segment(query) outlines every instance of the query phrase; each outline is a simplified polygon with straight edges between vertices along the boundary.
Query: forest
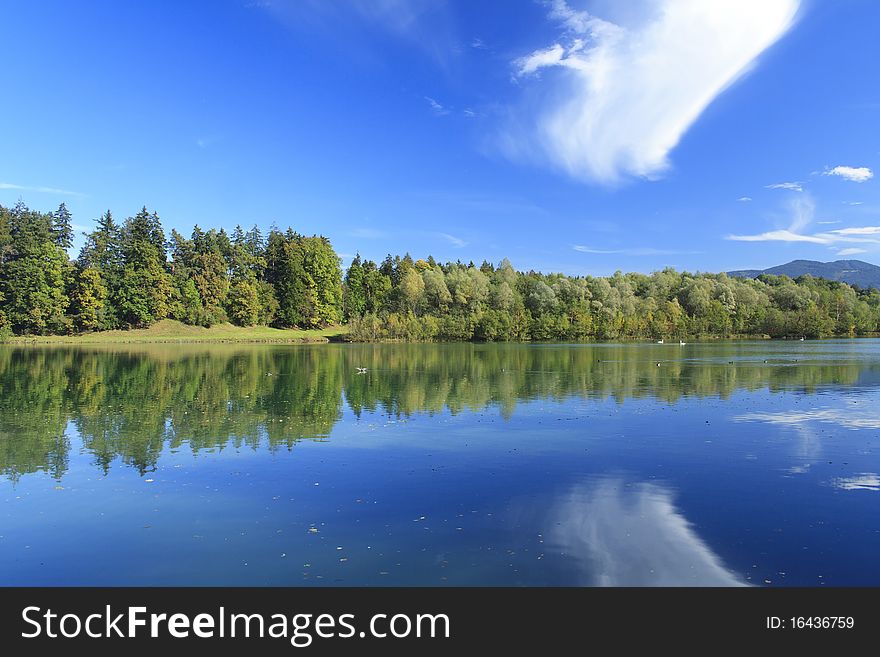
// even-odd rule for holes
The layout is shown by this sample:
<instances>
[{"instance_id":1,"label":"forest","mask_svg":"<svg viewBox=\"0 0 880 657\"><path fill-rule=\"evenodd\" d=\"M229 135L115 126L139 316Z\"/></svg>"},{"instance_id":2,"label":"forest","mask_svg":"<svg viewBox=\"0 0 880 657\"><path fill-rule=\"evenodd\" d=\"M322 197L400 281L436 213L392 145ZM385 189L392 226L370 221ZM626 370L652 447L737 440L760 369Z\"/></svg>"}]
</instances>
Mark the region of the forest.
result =
<instances>
[{"instance_id":1,"label":"forest","mask_svg":"<svg viewBox=\"0 0 880 657\"><path fill-rule=\"evenodd\" d=\"M75 260L69 254L74 238L71 214L63 202L54 212L34 211L21 202L10 208L0 206L0 341L13 335L73 334L114 329L145 328L165 317L201 327L227 322L242 326L315 328L347 323L351 341L570 341L754 336L815 338L874 334L880 330L880 291L809 277L762 276L745 280L721 274L680 272L669 268L649 274L617 272L609 278L516 270L506 258L499 263L447 262L389 255L379 263L356 256L345 272L328 238L272 227L266 235L256 226L246 231L239 226L231 232L195 226L188 238L174 230L167 236L157 214L146 209L118 223L109 210L99 218Z\"/></svg>"}]
</instances>

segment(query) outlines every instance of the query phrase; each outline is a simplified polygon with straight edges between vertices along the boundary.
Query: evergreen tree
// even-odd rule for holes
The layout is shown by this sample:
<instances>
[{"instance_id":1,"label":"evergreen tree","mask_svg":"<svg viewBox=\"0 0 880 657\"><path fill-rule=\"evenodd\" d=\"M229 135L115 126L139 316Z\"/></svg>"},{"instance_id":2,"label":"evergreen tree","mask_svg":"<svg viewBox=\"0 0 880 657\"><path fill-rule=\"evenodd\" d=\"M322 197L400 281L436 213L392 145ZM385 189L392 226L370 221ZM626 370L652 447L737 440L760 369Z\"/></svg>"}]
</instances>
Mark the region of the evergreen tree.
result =
<instances>
[{"instance_id":1,"label":"evergreen tree","mask_svg":"<svg viewBox=\"0 0 880 657\"><path fill-rule=\"evenodd\" d=\"M71 327L66 314L69 302L66 292L69 264L67 253L54 239L54 215L30 211L23 203L19 202L8 215L9 243L3 261L0 285L5 320L16 333L68 333Z\"/></svg>"},{"instance_id":2,"label":"evergreen tree","mask_svg":"<svg viewBox=\"0 0 880 657\"><path fill-rule=\"evenodd\" d=\"M118 316L122 324L131 327L145 327L168 316L173 301L171 279L166 269L165 238L159 217L145 208L134 217L127 219L121 230L120 247L123 265L115 296Z\"/></svg>"},{"instance_id":3,"label":"evergreen tree","mask_svg":"<svg viewBox=\"0 0 880 657\"><path fill-rule=\"evenodd\" d=\"M348 269L345 276L343 298L344 317L346 320L363 315L366 309L366 299L364 286L365 280L364 270L361 261L360 255L357 254Z\"/></svg>"},{"instance_id":4,"label":"evergreen tree","mask_svg":"<svg viewBox=\"0 0 880 657\"><path fill-rule=\"evenodd\" d=\"M56 245L66 250L72 247L73 240L73 230L71 220L71 215L65 203L62 202L53 214L52 229L53 240Z\"/></svg>"},{"instance_id":5,"label":"evergreen tree","mask_svg":"<svg viewBox=\"0 0 880 657\"><path fill-rule=\"evenodd\" d=\"M303 262L303 251L299 242L300 236L289 230L285 235L274 229L269 235L266 252L267 256L267 280L273 287L278 306L274 322L279 327L305 326L314 301L306 297L310 291Z\"/></svg>"}]
</instances>

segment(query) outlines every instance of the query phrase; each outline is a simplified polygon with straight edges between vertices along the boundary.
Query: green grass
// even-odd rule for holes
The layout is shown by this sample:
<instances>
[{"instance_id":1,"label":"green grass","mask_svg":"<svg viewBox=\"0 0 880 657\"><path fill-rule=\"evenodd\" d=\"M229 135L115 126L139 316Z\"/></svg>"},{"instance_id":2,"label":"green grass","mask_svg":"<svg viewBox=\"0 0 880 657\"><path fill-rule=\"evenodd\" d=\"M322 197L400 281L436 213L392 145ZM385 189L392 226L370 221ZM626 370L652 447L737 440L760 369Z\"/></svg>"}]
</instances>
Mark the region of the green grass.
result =
<instances>
[{"instance_id":1,"label":"green grass","mask_svg":"<svg viewBox=\"0 0 880 657\"><path fill-rule=\"evenodd\" d=\"M250 327L240 327L226 323L207 328L187 325L174 320L163 320L146 329L118 330L67 336L19 336L10 338L6 343L15 345L28 344L104 344L127 343L220 343L227 342L250 343L320 343L342 338L347 332L347 328L343 326L309 330L289 329L277 329L264 326Z\"/></svg>"}]
</instances>

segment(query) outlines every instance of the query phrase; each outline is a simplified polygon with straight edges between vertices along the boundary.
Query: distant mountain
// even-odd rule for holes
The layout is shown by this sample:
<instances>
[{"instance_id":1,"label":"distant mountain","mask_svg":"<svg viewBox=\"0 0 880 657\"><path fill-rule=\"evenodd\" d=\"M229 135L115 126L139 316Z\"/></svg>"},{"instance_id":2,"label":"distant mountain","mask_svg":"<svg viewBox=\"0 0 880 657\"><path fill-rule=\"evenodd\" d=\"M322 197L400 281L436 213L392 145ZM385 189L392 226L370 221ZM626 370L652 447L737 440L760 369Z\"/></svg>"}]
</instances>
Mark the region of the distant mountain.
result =
<instances>
[{"instance_id":1,"label":"distant mountain","mask_svg":"<svg viewBox=\"0 0 880 657\"><path fill-rule=\"evenodd\" d=\"M880 266L857 260L842 260L826 263L808 260L795 260L788 263L763 270L743 270L727 272L729 276L744 278L755 278L761 274L784 275L794 279L800 276L808 274L814 277L844 282L864 288L880 288Z\"/></svg>"}]
</instances>

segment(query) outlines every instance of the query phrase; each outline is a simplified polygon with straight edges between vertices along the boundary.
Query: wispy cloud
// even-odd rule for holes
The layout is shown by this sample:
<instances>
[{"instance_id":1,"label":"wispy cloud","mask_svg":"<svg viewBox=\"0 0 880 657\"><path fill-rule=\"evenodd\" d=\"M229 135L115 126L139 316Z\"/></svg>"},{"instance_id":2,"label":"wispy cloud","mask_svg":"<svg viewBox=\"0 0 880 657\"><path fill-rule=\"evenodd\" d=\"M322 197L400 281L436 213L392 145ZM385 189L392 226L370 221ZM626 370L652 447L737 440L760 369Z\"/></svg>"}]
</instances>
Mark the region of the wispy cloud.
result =
<instances>
[{"instance_id":1,"label":"wispy cloud","mask_svg":"<svg viewBox=\"0 0 880 657\"><path fill-rule=\"evenodd\" d=\"M752 198L747 196L744 196L737 199L740 202L749 202L753 200Z\"/></svg>"},{"instance_id":2,"label":"wispy cloud","mask_svg":"<svg viewBox=\"0 0 880 657\"><path fill-rule=\"evenodd\" d=\"M381 239L387 237L388 234L384 231L376 229L362 227L349 231L348 235L353 237L367 239Z\"/></svg>"},{"instance_id":3,"label":"wispy cloud","mask_svg":"<svg viewBox=\"0 0 880 657\"><path fill-rule=\"evenodd\" d=\"M799 192L803 192L804 190L801 182L795 182L785 182L766 185L765 188L770 189L780 189L794 191Z\"/></svg>"},{"instance_id":4,"label":"wispy cloud","mask_svg":"<svg viewBox=\"0 0 880 657\"><path fill-rule=\"evenodd\" d=\"M456 248L462 248L468 244L465 240L450 234L441 232L435 234L448 242Z\"/></svg>"},{"instance_id":5,"label":"wispy cloud","mask_svg":"<svg viewBox=\"0 0 880 657\"><path fill-rule=\"evenodd\" d=\"M390 36L412 46L432 59L434 63L445 69L457 55L456 45L461 43L453 14L447 3L434 0L349 0L345 2L328 2L324 0L268 0L252 3L293 30L314 34L318 32L325 34L328 42L333 42L333 48L344 48L356 53L352 63L357 64L374 61L377 50L384 49L385 40L377 41L375 35Z\"/></svg>"},{"instance_id":6,"label":"wispy cloud","mask_svg":"<svg viewBox=\"0 0 880 657\"><path fill-rule=\"evenodd\" d=\"M524 215L549 217L550 213L543 207L524 197L502 195L487 193L477 193L470 191L446 190L417 191L413 194L416 199L436 205L449 206L466 211L470 216L485 215L495 215L508 219L520 215Z\"/></svg>"},{"instance_id":7,"label":"wispy cloud","mask_svg":"<svg viewBox=\"0 0 880 657\"><path fill-rule=\"evenodd\" d=\"M433 113L437 116L444 116L449 114L450 110L443 106L443 105L433 98L428 96L423 97L428 103Z\"/></svg>"},{"instance_id":8,"label":"wispy cloud","mask_svg":"<svg viewBox=\"0 0 880 657\"><path fill-rule=\"evenodd\" d=\"M524 134L505 135L503 147L513 156L536 156L535 152L578 179L612 183L627 175L655 177L669 166L668 155L706 107L723 91L749 69L758 55L782 36L792 26L800 0L772 0L744 3L738 0L655 0L652 11L620 25L572 8L564 0L551 1L549 16L562 30L556 41L514 61L515 78L522 79L552 68L561 73L539 83L553 88L543 90L533 128Z\"/></svg>"},{"instance_id":9,"label":"wispy cloud","mask_svg":"<svg viewBox=\"0 0 880 657\"><path fill-rule=\"evenodd\" d=\"M834 166L835 167L824 170L823 175L828 176L837 176L853 182L861 183L865 182L873 177L873 171L867 167Z\"/></svg>"},{"instance_id":10,"label":"wispy cloud","mask_svg":"<svg viewBox=\"0 0 880 657\"><path fill-rule=\"evenodd\" d=\"M841 256L848 256L861 254L869 252L865 249L859 248L846 248L838 250L836 253Z\"/></svg>"},{"instance_id":11,"label":"wispy cloud","mask_svg":"<svg viewBox=\"0 0 880 657\"><path fill-rule=\"evenodd\" d=\"M218 137L209 136L207 137L200 137L196 139L195 143L200 149L204 149L214 144L218 141Z\"/></svg>"},{"instance_id":12,"label":"wispy cloud","mask_svg":"<svg viewBox=\"0 0 880 657\"><path fill-rule=\"evenodd\" d=\"M12 184L13 183L0 182L0 190L14 190L28 192L40 193L69 196L82 197L87 196L80 192L44 186L31 186Z\"/></svg>"},{"instance_id":13,"label":"wispy cloud","mask_svg":"<svg viewBox=\"0 0 880 657\"><path fill-rule=\"evenodd\" d=\"M865 202L861 201L844 201L843 203L846 205L852 206L856 206L861 205Z\"/></svg>"},{"instance_id":14,"label":"wispy cloud","mask_svg":"<svg viewBox=\"0 0 880 657\"><path fill-rule=\"evenodd\" d=\"M471 40L470 46L475 49L483 50L487 49L487 44L480 38L476 37Z\"/></svg>"},{"instance_id":15,"label":"wispy cloud","mask_svg":"<svg viewBox=\"0 0 880 657\"><path fill-rule=\"evenodd\" d=\"M751 235L729 235L724 238L731 241L753 242L777 241L786 242L805 242L830 246L839 243L880 244L880 239L874 239L859 236L879 234L877 232L867 233L853 233L836 231L822 232L810 234L798 233L790 230L782 229Z\"/></svg>"},{"instance_id":16,"label":"wispy cloud","mask_svg":"<svg viewBox=\"0 0 880 657\"><path fill-rule=\"evenodd\" d=\"M650 247L641 247L617 249L598 249L583 245L572 245L573 250L583 253L596 254L612 254L632 256L682 255L692 255L700 252L695 251L686 251L661 249Z\"/></svg>"},{"instance_id":17,"label":"wispy cloud","mask_svg":"<svg viewBox=\"0 0 880 657\"><path fill-rule=\"evenodd\" d=\"M781 230L769 231L763 233L751 235L728 235L725 239L734 241L753 242L773 241L794 242L808 242L820 244L830 244L828 240L816 236L799 234L785 229Z\"/></svg>"},{"instance_id":18,"label":"wispy cloud","mask_svg":"<svg viewBox=\"0 0 880 657\"><path fill-rule=\"evenodd\" d=\"M829 232L836 234L845 235L873 235L880 234L880 226L864 226L862 227L853 227L834 230Z\"/></svg>"},{"instance_id":19,"label":"wispy cloud","mask_svg":"<svg viewBox=\"0 0 880 657\"><path fill-rule=\"evenodd\" d=\"M810 194L803 194L793 198L789 204L790 224L787 228L773 230L756 234L739 235L735 234L728 235L724 238L731 241L752 242L795 242L810 243L830 246L841 243L880 244L880 239L874 238L875 235L880 236L880 227L872 226L852 227L808 233L803 231L813 222L815 211L815 204ZM831 221L816 222L821 224L840 223Z\"/></svg>"}]
</instances>

